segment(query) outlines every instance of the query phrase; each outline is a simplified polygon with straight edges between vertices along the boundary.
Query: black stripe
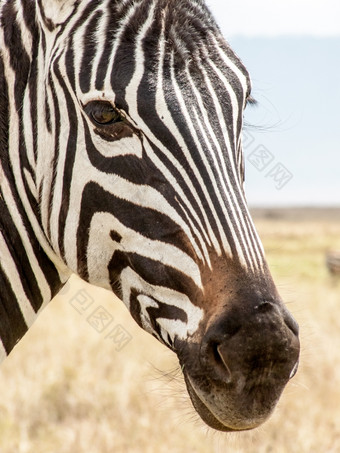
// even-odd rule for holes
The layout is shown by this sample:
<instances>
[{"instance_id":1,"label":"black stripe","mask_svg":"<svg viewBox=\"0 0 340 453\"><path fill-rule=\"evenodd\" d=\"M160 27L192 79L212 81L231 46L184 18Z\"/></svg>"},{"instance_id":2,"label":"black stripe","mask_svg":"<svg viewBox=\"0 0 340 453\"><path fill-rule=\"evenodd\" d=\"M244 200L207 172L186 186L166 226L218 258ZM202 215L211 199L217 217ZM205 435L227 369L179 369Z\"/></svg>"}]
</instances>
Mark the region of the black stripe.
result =
<instances>
[{"instance_id":1,"label":"black stripe","mask_svg":"<svg viewBox=\"0 0 340 453\"><path fill-rule=\"evenodd\" d=\"M176 269L149 258L133 253L116 250L108 266L111 281L117 281L122 271L128 267L132 269L142 279L151 285L160 286L185 294L191 299L192 295L195 294L195 300L191 300L193 304L198 305L203 302L203 294L192 279L190 277Z\"/></svg>"},{"instance_id":2,"label":"black stripe","mask_svg":"<svg viewBox=\"0 0 340 453\"><path fill-rule=\"evenodd\" d=\"M22 7L24 21L26 26L33 37L37 37L38 33L36 21L36 3L31 1L32 0L20 0Z\"/></svg>"},{"instance_id":3,"label":"black stripe","mask_svg":"<svg viewBox=\"0 0 340 453\"><path fill-rule=\"evenodd\" d=\"M21 31L16 21L17 14L14 8L14 4L8 1L4 6L2 11L3 15L1 17L1 27L3 28L4 40L9 52L10 64L15 73L20 73L20 77L15 77L15 101L16 109L19 110L22 105L22 101L28 78L30 67L30 60L22 42Z\"/></svg>"},{"instance_id":4,"label":"black stripe","mask_svg":"<svg viewBox=\"0 0 340 453\"><path fill-rule=\"evenodd\" d=\"M83 93L89 92L92 73L92 63L94 59L96 54L97 42L97 38L96 31L100 21L102 19L103 15L101 11L96 12L91 20L84 29L84 41L82 50L83 54L80 71L79 80L80 87Z\"/></svg>"},{"instance_id":5,"label":"black stripe","mask_svg":"<svg viewBox=\"0 0 340 453\"><path fill-rule=\"evenodd\" d=\"M0 226L4 235L7 246L21 278L26 297L32 301L33 310L38 311L43 302L41 293L29 259L25 252L22 241L16 226L11 218L0 191L0 207L1 217Z\"/></svg>"},{"instance_id":6,"label":"black stripe","mask_svg":"<svg viewBox=\"0 0 340 453\"><path fill-rule=\"evenodd\" d=\"M4 151L8 149L9 131L9 101L8 88L7 81L5 77L5 71L3 59L0 54L0 156L2 157Z\"/></svg>"},{"instance_id":7,"label":"black stripe","mask_svg":"<svg viewBox=\"0 0 340 453\"><path fill-rule=\"evenodd\" d=\"M2 263L0 263L0 286L1 290L0 297L0 338L8 355L12 349L28 330L19 306L16 300L16 298L9 281L4 271Z\"/></svg>"}]
</instances>

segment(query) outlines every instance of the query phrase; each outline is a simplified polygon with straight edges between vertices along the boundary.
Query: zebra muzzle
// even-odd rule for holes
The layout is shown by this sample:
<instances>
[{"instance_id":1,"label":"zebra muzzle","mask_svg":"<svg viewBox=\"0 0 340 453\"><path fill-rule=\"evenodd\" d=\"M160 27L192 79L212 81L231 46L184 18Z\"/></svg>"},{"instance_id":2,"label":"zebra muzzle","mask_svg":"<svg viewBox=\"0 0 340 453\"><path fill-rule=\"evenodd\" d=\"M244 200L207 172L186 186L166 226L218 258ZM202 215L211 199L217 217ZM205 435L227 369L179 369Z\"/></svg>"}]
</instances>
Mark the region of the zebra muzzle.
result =
<instances>
[{"instance_id":1,"label":"zebra muzzle","mask_svg":"<svg viewBox=\"0 0 340 453\"><path fill-rule=\"evenodd\" d=\"M270 416L285 386L297 371L300 350L297 325L281 303L263 302L253 308L253 315L244 317L232 313L211 324L202 338L200 346L193 345L191 352L187 352L180 357L181 362L185 364L185 379L190 397L196 410L208 425L222 431L248 430L260 425Z\"/></svg>"}]
</instances>

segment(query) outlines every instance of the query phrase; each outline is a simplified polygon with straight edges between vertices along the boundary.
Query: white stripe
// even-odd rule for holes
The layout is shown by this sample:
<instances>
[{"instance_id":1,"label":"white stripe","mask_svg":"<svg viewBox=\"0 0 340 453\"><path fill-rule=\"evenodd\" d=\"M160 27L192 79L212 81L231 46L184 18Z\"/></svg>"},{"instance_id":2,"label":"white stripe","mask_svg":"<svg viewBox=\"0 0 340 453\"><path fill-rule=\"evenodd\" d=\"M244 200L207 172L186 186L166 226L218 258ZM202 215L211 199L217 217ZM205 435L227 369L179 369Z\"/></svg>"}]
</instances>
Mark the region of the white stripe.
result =
<instances>
[{"instance_id":1,"label":"white stripe","mask_svg":"<svg viewBox=\"0 0 340 453\"><path fill-rule=\"evenodd\" d=\"M84 50L84 41L85 37L84 35L86 30L84 26L77 28L72 37L73 45L73 50L75 50L73 53L73 63L72 63L74 71L75 76L75 80L76 92L81 93L81 90L79 85L79 81L82 68L81 67L83 58ZM67 52L61 47L59 52L55 55L54 60L59 59L59 64L61 59L65 60ZM91 21L91 16L89 16L88 20ZM65 81L69 78L64 77ZM65 74L66 77L66 71Z\"/></svg>"},{"instance_id":2,"label":"white stripe","mask_svg":"<svg viewBox=\"0 0 340 453\"><path fill-rule=\"evenodd\" d=\"M23 115L25 119L23 123L23 133L25 140L25 146L27 158L31 166L35 171L36 165L36 158L34 154L33 139L33 135L32 131L34 130L33 128L31 112L30 95L30 89L28 88L25 93L24 97L23 106Z\"/></svg>"},{"instance_id":3,"label":"white stripe","mask_svg":"<svg viewBox=\"0 0 340 453\"><path fill-rule=\"evenodd\" d=\"M38 201L38 194L36 186L32 176L31 172L28 171L27 168L24 168L23 171L25 178L26 181L30 191L34 198Z\"/></svg>"}]
</instances>

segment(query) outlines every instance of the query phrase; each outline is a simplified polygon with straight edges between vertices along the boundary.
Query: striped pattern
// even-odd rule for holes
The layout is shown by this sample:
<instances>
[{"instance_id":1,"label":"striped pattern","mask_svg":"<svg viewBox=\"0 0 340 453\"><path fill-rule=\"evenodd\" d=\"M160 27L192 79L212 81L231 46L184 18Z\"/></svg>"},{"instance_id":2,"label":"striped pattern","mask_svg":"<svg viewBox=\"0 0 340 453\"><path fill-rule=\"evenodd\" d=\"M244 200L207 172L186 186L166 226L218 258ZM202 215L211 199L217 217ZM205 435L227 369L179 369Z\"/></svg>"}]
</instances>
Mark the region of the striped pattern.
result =
<instances>
[{"instance_id":1,"label":"striped pattern","mask_svg":"<svg viewBox=\"0 0 340 453\"><path fill-rule=\"evenodd\" d=\"M1 310L0 335L5 353L9 352L31 324L42 306L55 295L73 271L91 283L114 291L125 302L138 324L172 348L176 338L184 339L196 332L205 314L206 275L219 274L213 264L218 258L251 274L260 275L266 271L263 251L249 215L243 191L243 165L241 137L243 111L250 93L248 72L223 39L212 17L201 0L84 0L80 2L68 0L1 0L0 5L0 135L1 169L0 220ZM123 118L119 124L99 127L87 113L90 103L110 102Z\"/></svg>"}]
</instances>

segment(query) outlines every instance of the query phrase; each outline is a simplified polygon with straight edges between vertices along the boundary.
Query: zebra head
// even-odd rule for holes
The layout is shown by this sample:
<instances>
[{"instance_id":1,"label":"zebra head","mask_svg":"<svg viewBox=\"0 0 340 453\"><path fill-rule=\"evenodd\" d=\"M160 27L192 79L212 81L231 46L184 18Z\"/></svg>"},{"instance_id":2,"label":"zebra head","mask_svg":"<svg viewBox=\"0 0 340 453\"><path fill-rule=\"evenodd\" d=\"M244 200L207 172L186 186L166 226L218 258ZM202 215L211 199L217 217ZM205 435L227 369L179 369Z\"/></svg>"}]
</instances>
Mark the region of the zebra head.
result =
<instances>
[{"instance_id":1,"label":"zebra head","mask_svg":"<svg viewBox=\"0 0 340 453\"><path fill-rule=\"evenodd\" d=\"M92 284L112 290L124 302L139 325L177 353L193 405L207 425L225 431L250 429L259 425L270 415L285 385L295 372L299 353L298 327L282 303L268 270L262 248L248 211L243 189L243 164L241 138L243 111L250 98L250 80L246 69L227 44L202 0L126 0L76 1L40 0L37 7L41 37L37 54L38 89L37 108L39 112L37 180L43 229L54 251L70 269Z\"/></svg>"}]
</instances>

